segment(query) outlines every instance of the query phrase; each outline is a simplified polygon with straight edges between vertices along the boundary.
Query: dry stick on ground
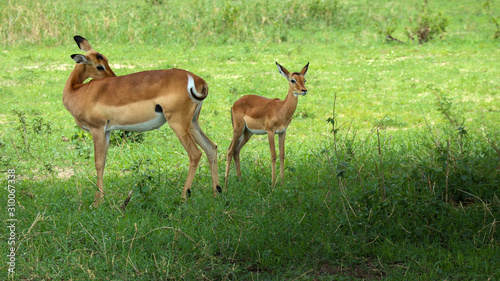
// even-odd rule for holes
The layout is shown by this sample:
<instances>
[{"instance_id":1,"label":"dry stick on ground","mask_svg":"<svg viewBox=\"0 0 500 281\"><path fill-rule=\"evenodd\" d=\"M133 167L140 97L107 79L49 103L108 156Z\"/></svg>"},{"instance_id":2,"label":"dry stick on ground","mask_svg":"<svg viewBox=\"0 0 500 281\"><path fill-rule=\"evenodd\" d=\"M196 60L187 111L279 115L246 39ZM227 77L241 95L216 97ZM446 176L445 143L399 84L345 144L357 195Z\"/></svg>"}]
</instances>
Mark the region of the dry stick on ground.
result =
<instances>
[{"instance_id":1,"label":"dry stick on ground","mask_svg":"<svg viewBox=\"0 0 500 281\"><path fill-rule=\"evenodd\" d=\"M17 148L17 146L13 138L11 136L11 141L18 157L18 160L21 161L22 161L21 157Z\"/></svg>"},{"instance_id":2,"label":"dry stick on ground","mask_svg":"<svg viewBox=\"0 0 500 281\"><path fill-rule=\"evenodd\" d=\"M341 197L342 207L343 205L343 210L349 225L350 230L352 235L354 235L354 231L353 231L351 223L349 219L348 212L347 214L347 209L344 203L344 199L345 198ZM345 199L346 201L348 200L346 199Z\"/></svg>"},{"instance_id":3,"label":"dry stick on ground","mask_svg":"<svg viewBox=\"0 0 500 281\"><path fill-rule=\"evenodd\" d=\"M21 242L22 242L30 237L45 233L53 232L54 231L49 231L33 234L30 235L30 234L32 230L38 222L46 220L45 219L45 215L44 217L45 212L41 213L39 212L36 216L33 222L26 233L24 234L20 240L16 249L17 250L21 244Z\"/></svg>"},{"instance_id":4,"label":"dry stick on ground","mask_svg":"<svg viewBox=\"0 0 500 281\"><path fill-rule=\"evenodd\" d=\"M130 253L133 246L134 241L135 241L138 229L136 223L134 223L134 224L135 229L134 236L131 240L131 242L128 253L126 258L127 264L126 264L127 266L130 261L130 263L133 267L136 272L139 273L139 271L136 266L133 262L131 258L130 257ZM127 242L130 241L129 239Z\"/></svg>"},{"instance_id":5,"label":"dry stick on ground","mask_svg":"<svg viewBox=\"0 0 500 281\"><path fill-rule=\"evenodd\" d=\"M80 225L84 230L92 239L95 243L96 244L97 244L100 249L104 254L107 260L107 253L105 247L103 250L104 244L102 247L101 245L91 233L85 228L81 222L78 222Z\"/></svg>"},{"instance_id":6,"label":"dry stick on ground","mask_svg":"<svg viewBox=\"0 0 500 281\"><path fill-rule=\"evenodd\" d=\"M383 200L386 200L385 183L384 174L382 157L380 141L379 130L377 129L378 148L379 160L380 164L379 183L381 183L380 186L380 190L381 196ZM377 167L377 174L379 170Z\"/></svg>"},{"instance_id":7,"label":"dry stick on ground","mask_svg":"<svg viewBox=\"0 0 500 281\"><path fill-rule=\"evenodd\" d=\"M331 122L333 126L332 131L334 135L334 146L335 154L337 159L337 163L339 162L339 158L337 148L337 144L335 122L335 117L336 119L335 113L336 103L337 95L336 92L334 96L333 113L332 118L332 122Z\"/></svg>"},{"instance_id":8,"label":"dry stick on ground","mask_svg":"<svg viewBox=\"0 0 500 281\"><path fill-rule=\"evenodd\" d=\"M125 211L126 207L130 201L131 200L131 196L133 192L133 190L131 190L128 194L128 195L121 207L122 211Z\"/></svg>"},{"instance_id":9,"label":"dry stick on ground","mask_svg":"<svg viewBox=\"0 0 500 281\"><path fill-rule=\"evenodd\" d=\"M331 119L332 127L333 125L332 131L334 135L334 149L335 155L337 162L337 167L339 167L340 163L339 153L337 148L338 144L337 135L335 124L335 117L336 119L335 112L337 95L335 92L334 99L333 110L333 114ZM342 204L344 212L348 221L351 232L353 232L351 224L349 220L349 217L347 213L347 209L344 203L344 197L354 215L357 217L356 213L354 211L350 205L348 200L345 194L345 188L342 181L342 177L337 174L338 182L338 187L339 185L340 192L343 197L341 197L342 201ZM332 164L332 169L336 169L335 168Z\"/></svg>"},{"instance_id":10,"label":"dry stick on ground","mask_svg":"<svg viewBox=\"0 0 500 281\"><path fill-rule=\"evenodd\" d=\"M299 280L300 280L305 276L310 273L314 271L315 272L317 272L313 269L310 269L310 270L304 273L298 277L292 280L292 281Z\"/></svg>"},{"instance_id":11,"label":"dry stick on ground","mask_svg":"<svg viewBox=\"0 0 500 281\"><path fill-rule=\"evenodd\" d=\"M394 41L404 44L406 43L396 38L391 36L392 35L387 35L386 37L386 41L391 42L389 41Z\"/></svg>"},{"instance_id":12,"label":"dry stick on ground","mask_svg":"<svg viewBox=\"0 0 500 281\"><path fill-rule=\"evenodd\" d=\"M446 185L445 192L446 202L447 204L449 200L448 195L449 179L449 175L450 167L449 169L450 163L449 158L450 152L449 143L449 139L447 142L447 151L446 168Z\"/></svg>"},{"instance_id":13,"label":"dry stick on ground","mask_svg":"<svg viewBox=\"0 0 500 281\"><path fill-rule=\"evenodd\" d=\"M486 225L480 230L475 234L478 234L491 225L490 230L490 237L486 237L488 236L486 234L483 239L483 244L487 238L491 238L490 239L492 243L495 239L494 236L495 238L496 227L499 222L489 207L487 203L477 196L471 193L461 189L457 189L457 190L473 197L477 200L479 200L483 206L485 210L485 212L487 211L493 219L494 220L490 224Z\"/></svg>"}]
</instances>

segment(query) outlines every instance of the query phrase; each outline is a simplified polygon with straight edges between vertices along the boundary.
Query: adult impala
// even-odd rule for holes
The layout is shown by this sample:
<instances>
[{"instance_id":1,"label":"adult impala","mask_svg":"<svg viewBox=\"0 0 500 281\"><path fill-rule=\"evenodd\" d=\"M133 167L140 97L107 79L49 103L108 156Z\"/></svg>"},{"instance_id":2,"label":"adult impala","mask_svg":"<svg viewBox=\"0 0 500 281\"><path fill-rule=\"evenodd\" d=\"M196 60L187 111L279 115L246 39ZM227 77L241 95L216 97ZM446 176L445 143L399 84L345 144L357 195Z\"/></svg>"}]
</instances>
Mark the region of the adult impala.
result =
<instances>
[{"instance_id":1,"label":"adult impala","mask_svg":"<svg viewBox=\"0 0 500 281\"><path fill-rule=\"evenodd\" d=\"M218 182L217 163L217 146L207 137L198 124L198 119L203 101L208 94L208 87L206 82L201 78L188 71L177 69L145 71L117 77L109 67L107 58L93 49L87 40L79 35L74 37L79 48L86 54L75 54L70 57L77 63L66 84L63 91L63 103L65 107L73 116L78 126L84 130L90 132L94 141L95 163L97 174L97 184L98 190L95 194L94 207L99 204L104 195L103 182L103 176L111 130L124 130L138 132L144 132L158 128L167 122L175 133L186 150L189 157L189 170L182 194L182 198L186 198L190 191L192 184L201 156L197 143L206 153L210 165L214 197L217 191L222 192ZM93 78L88 83L83 82L88 78Z\"/></svg>"},{"instance_id":2,"label":"adult impala","mask_svg":"<svg viewBox=\"0 0 500 281\"><path fill-rule=\"evenodd\" d=\"M276 182L275 169L276 162L275 139L275 134L279 135L280 174L283 181L284 177L284 166L285 150L284 146L287 128L292 120L292 116L296 109L298 101L298 95L307 95L307 90L305 86L305 76L308 69L309 63L299 72L291 73L276 62L279 72L288 80L289 86L288 94L284 100L276 99L269 99L264 97L253 95L244 96L235 102L231 109L233 130L233 137L227 153L227 161L225 173L225 180L227 185L228 176L232 159L234 157L237 175L241 180L240 157L240 152L242 147L246 144L253 134L261 135L267 133L270 147L272 167L272 182L274 187Z\"/></svg>"}]
</instances>

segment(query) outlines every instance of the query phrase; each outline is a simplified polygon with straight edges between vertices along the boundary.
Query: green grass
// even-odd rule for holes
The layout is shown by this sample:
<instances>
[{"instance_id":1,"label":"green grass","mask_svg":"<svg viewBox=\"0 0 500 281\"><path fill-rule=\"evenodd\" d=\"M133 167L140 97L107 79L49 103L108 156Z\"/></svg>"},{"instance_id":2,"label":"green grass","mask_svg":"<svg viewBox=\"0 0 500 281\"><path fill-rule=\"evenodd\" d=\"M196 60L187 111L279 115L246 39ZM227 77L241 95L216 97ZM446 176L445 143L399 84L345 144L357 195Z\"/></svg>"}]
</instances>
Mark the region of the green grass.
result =
<instances>
[{"instance_id":1,"label":"green grass","mask_svg":"<svg viewBox=\"0 0 500 281\"><path fill-rule=\"evenodd\" d=\"M428 1L431 13L441 12L450 22L444 37L422 45L409 41L405 31L419 15L421 1L263 1L189 1L147 1L37 2L25 0L0 3L0 60L4 69L0 74L0 137L1 203L6 209L8 169L16 170L16 271L15 280L163 280L167 279L248 280L352 280L365 279L418 280L492 280L500 278L498 222L500 210L499 189L499 155L496 150L500 146L499 51L492 17L498 16L498 3L490 1L489 11L481 1ZM242 151L243 180L237 182L234 167L220 197L212 198L208 162L202 157L190 199L183 203L179 198L187 173L188 158L169 126L145 134L142 142L119 142L110 147L105 174L106 200L99 209L90 208L96 187L92 140L76 127L73 119L62 105L62 88L74 64L69 55L80 52L71 37L78 34L87 38L94 48L107 56L117 76L144 70L176 67L192 71L206 80L211 88L200 117L201 127L218 146L219 174L221 182L231 136L230 107L240 96L248 94L285 98L287 83L276 69L275 60L293 72L310 62L307 78L308 95L300 98L296 114L287 132L285 180L272 189L268 138L255 135ZM0 279L7 279L8 230L0 232L2 262L0 266ZM392 35L407 43L387 42L379 29L392 22L398 22ZM130 190L134 192L125 212L120 208ZM2 219L7 226L8 213L1 211Z\"/></svg>"}]
</instances>

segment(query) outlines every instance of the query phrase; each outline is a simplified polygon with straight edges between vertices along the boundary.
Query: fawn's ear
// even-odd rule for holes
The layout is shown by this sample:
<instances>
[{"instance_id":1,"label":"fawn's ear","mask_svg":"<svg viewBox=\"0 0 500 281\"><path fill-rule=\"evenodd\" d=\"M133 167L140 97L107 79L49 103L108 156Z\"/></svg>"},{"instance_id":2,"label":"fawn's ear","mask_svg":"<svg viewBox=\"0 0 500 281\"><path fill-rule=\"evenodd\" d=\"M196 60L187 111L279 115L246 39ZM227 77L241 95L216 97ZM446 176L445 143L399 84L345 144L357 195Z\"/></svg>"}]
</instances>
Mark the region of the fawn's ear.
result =
<instances>
[{"instance_id":1,"label":"fawn's ear","mask_svg":"<svg viewBox=\"0 0 500 281\"><path fill-rule=\"evenodd\" d=\"M276 64L281 75L282 75L288 80L290 80L290 74L288 70L276 62Z\"/></svg>"},{"instance_id":2,"label":"fawn's ear","mask_svg":"<svg viewBox=\"0 0 500 281\"><path fill-rule=\"evenodd\" d=\"M78 46L82 51L87 52L91 50L92 48L90 44L85 38L78 35L77 35L73 37Z\"/></svg>"},{"instance_id":3,"label":"fawn's ear","mask_svg":"<svg viewBox=\"0 0 500 281\"><path fill-rule=\"evenodd\" d=\"M306 66L302 69L300 73L304 76L305 76L308 70L309 62L308 62Z\"/></svg>"}]
</instances>

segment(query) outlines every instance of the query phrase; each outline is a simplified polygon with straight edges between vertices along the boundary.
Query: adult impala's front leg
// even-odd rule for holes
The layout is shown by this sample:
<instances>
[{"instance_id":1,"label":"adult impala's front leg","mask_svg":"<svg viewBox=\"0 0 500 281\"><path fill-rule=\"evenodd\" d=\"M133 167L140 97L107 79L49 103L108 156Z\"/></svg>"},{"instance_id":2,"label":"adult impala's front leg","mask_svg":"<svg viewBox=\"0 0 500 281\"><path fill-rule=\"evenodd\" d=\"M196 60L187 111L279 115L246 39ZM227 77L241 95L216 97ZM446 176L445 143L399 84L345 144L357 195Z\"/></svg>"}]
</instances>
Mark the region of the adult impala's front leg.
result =
<instances>
[{"instance_id":1,"label":"adult impala's front leg","mask_svg":"<svg viewBox=\"0 0 500 281\"><path fill-rule=\"evenodd\" d=\"M92 205L96 207L100 204L104 196L103 183L103 178L106 161L107 152L109 143L110 132L105 132L104 127L92 129L89 131L91 132L94 144L95 161L95 165L97 173L97 185L98 189L95 193L95 197L94 201Z\"/></svg>"}]
</instances>

